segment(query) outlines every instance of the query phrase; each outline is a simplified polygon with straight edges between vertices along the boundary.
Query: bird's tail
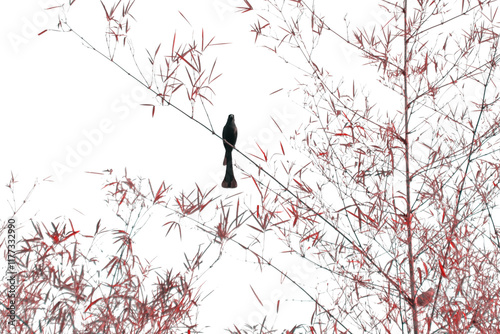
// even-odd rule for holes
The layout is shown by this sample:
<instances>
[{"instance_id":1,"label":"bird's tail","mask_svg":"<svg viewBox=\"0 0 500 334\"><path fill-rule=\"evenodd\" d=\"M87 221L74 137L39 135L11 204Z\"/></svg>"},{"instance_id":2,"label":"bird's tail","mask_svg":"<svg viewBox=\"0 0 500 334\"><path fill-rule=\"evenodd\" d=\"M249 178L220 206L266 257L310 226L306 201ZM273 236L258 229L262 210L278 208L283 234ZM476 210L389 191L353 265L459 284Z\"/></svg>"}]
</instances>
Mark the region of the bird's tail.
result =
<instances>
[{"instance_id":1,"label":"bird's tail","mask_svg":"<svg viewBox=\"0 0 500 334\"><path fill-rule=\"evenodd\" d=\"M229 183L226 179L223 180L222 185L223 188L236 188L237 186L237 182L233 176Z\"/></svg>"},{"instance_id":2,"label":"bird's tail","mask_svg":"<svg viewBox=\"0 0 500 334\"><path fill-rule=\"evenodd\" d=\"M231 156L230 153L229 156L226 155L225 160L227 163L226 167L226 171L224 179L221 184L223 188L235 188L237 187L237 183L235 179L233 169ZM226 159L228 157L230 159Z\"/></svg>"}]
</instances>

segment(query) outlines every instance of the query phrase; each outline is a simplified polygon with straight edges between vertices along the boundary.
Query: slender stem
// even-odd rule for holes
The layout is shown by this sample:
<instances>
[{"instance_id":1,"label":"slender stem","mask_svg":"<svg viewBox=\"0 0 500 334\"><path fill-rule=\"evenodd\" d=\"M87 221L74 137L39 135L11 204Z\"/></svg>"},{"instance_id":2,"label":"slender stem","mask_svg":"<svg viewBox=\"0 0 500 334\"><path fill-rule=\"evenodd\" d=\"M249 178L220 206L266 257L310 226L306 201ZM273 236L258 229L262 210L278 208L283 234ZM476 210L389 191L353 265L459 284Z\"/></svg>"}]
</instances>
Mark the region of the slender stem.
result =
<instances>
[{"instance_id":1,"label":"slender stem","mask_svg":"<svg viewBox=\"0 0 500 334\"><path fill-rule=\"evenodd\" d=\"M284 277L301 290L313 301L315 302L317 306L323 310L329 317L333 319L341 326L345 329L345 333L352 333L340 320L331 313L329 309L326 308L321 304L306 290L290 276L288 274L272 264L270 260L265 259L263 256L259 255L254 252L252 252L256 257L260 259L263 263L269 266L278 272ZM231 239L232 241L236 243L244 249L249 250L249 247L245 246L238 242Z\"/></svg>"},{"instance_id":2,"label":"slender stem","mask_svg":"<svg viewBox=\"0 0 500 334\"><path fill-rule=\"evenodd\" d=\"M15 317L24 325L31 331L31 333L35 334L35 331L30 327L28 323L23 320L18 314L14 314ZM9 310L9 308L4 303L0 302L0 305L4 307L8 312ZM42 333L41 330L40 332Z\"/></svg>"},{"instance_id":3,"label":"slender stem","mask_svg":"<svg viewBox=\"0 0 500 334\"><path fill-rule=\"evenodd\" d=\"M413 322L413 330L414 334L418 334L418 319L415 298L415 283L414 262L412 236L412 226L411 193L411 180L409 162L410 153L409 140L409 115L408 92L408 45L407 5L407 1L405 0L403 12L404 16L404 82L405 126L405 158L406 172L405 170L406 178L406 215L408 254L409 271L410 281L410 288L411 300L410 305L412 310Z\"/></svg>"},{"instance_id":4,"label":"slender stem","mask_svg":"<svg viewBox=\"0 0 500 334\"><path fill-rule=\"evenodd\" d=\"M476 141L476 136L478 132L481 119L487 105L486 100L487 89L489 84L494 66L494 60L496 59L498 38L495 42L494 51L491 62L489 62L490 67L489 69L488 76L484 84L484 86L480 112L475 126L472 135L470 147L467 157L467 162L463 177L460 183L459 182L457 201L454 209L453 218L454 218L450 233L447 241L446 250L443 258L444 266L446 266L447 260L451 248L451 242L456 229L460 222L458 218L458 214L460 210L460 205L468 171L473 160L472 156L474 152L474 144ZM435 295L430 318L433 318L437 303L438 296L441 290L443 276L441 275L439 278L438 284ZM428 334L430 331L430 325L428 328Z\"/></svg>"},{"instance_id":5,"label":"slender stem","mask_svg":"<svg viewBox=\"0 0 500 334\"><path fill-rule=\"evenodd\" d=\"M370 263L375 266L376 270L388 280L392 286L396 288L403 296L407 301L411 298L401 287L399 283L383 270L381 266L376 262L374 257L370 256L367 251L360 244L356 242L343 232L322 214L313 208L303 200L300 196L293 192L286 186L269 172L253 160L247 155L232 145L228 143L237 152L255 166L259 171L264 173L280 186L283 190L289 194L310 211L332 228L357 251ZM132 74L119 64L97 49L68 25L66 24L70 32L74 34L83 41L85 45L86 45L106 59L110 61L133 79L157 96L161 97L162 101L179 112L207 130L222 141L223 139L220 135L214 132L211 128L182 110L182 109L173 104L168 101L152 88Z\"/></svg>"}]
</instances>

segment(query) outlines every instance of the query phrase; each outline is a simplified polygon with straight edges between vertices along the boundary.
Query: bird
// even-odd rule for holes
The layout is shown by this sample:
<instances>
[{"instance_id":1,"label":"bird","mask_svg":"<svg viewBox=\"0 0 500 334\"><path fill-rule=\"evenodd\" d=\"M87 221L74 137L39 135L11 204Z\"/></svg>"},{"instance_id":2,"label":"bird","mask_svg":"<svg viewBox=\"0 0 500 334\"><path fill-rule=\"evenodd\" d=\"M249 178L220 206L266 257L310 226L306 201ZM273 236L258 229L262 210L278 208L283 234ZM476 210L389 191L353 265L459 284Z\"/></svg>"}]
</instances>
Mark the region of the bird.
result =
<instances>
[{"instance_id":1,"label":"bird","mask_svg":"<svg viewBox=\"0 0 500 334\"><path fill-rule=\"evenodd\" d=\"M223 188L237 188L237 183L234 177L233 167L232 162L232 151L237 139L237 129L234 118L234 114L229 114L226 124L223 129L222 137L225 150L225 154L223 163L226 167L226 171L225 176L222 183Z\"/></svg>"},{"instance_id":2,"label":"bird","mask_svg":"<svg viewBox=\"0 0 500 334\"><path fill-rule=\"evenodd\" d=\"M434 297L435 291L435 290L436 289L432 288L428 290L419 295L416 299L416 303L417 305L422 307L426 306L432 302Z\"/></svg>"}]
</instances>

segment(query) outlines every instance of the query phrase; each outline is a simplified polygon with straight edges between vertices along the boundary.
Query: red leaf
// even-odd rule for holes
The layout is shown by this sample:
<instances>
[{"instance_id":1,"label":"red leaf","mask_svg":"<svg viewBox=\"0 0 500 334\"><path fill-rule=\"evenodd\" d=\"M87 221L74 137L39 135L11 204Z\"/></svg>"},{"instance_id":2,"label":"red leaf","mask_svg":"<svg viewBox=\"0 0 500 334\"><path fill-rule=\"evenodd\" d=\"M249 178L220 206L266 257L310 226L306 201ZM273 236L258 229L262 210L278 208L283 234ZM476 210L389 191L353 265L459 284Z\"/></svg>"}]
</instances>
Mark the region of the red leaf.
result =
<instances>
[{"instance_id":1,"label":"red leaf","mask_svg":"<svg viewBox=\"0 0 500 334\"><path fill-rule=\"evenodd\" d=\"M253 10L253 8L249 2L248 0L243 0L247 6L248 7L236 7L242 12L240 13L245 13L249 11Z\"/></svg>"},{"instance_id":2,"label":"red leaf","mask_svg":"<svg viewBox=\"0 0 500 334\"><path fill-rule=\"evenodd\" d=\"M202 27L202 51L206 50L205 49L204 44L204 30Z\"/></svg>"},{"instance_id":3,"label":"red leaf","mask_svg":"<svg viewBox=\"0 0 500 334\"><path fill-rule=\"evenodd\" d=\"M69 219L70 225L71 223L72 230L74 233L74 230L75 232L74 227L72 223L71 219Z\"/></svg>"},{"instance_id":4,"label":"red leaf","mask_svg":"<svg viewBox=\"0 0 500 334\"><path fill-rule=\"evenodd\" d=\"M272 95L284 89L282 88L281 88L269 94Z\"/></svg>"},{"instance_id":5,"label":"red leaf","mask_svg":"<svg viewBox=\"0 0 500 334\"><path fill-rule=\"evenodd\" d=\"M75 231L73 232L68 235L63 239L60 241L62 242L66 240L72 236L73 236L79 233L81 231Z\"/></svg>"},{"instance_id":6,"label":"red leaf","mask_svg":"<svg viewBox=\"0 0 500 334\"><path fill-rule=\"evenodd\" d=\"M126 190L125 193L123 195L119 204L119 206L122 204L126 196L127 192Z\"/></svg>"},{"instance_id":7,"label":"red leaf","mask_svg":"<svg viewBox=\"0 0 500 334\"><path fill-rule=\"evenodd\" d=\"M110 15L109 15L105 6L103 2L101 0L101 3L105 11L106 17L109 22L111 19Z\"/></svg>"},{"instance_id":8,"label":"red leaf","mask_svg":"<svg viewBox=\"0 0 500 334\"><path fill-rule=\"evenodd\" d=\"M191 25L191 24L187 19L182 13L183 12L178 11L180 15L184 18L189 25Z\"/></svg>"},{"instance_id":9,"label":"red leaf","mask_svg":"<svg viewBox=\"0 0 500 334\"><path fill-rule=\"evenodd\" d=\"M261 305L262 307L263 305L263 304L258 296L251 285L250 286L252 291L257 299Z\"/></svg>"},{"instance_id":10,"label":"red leaf","mask_svg":"<svg viewBox=\"0 0 500 334\"><path fill-rule=\"evenodd\" d=\"M157 48L155 54L154 58L156 58L157 55L161 45L161 43L160 43Z\"/></svg>"},{"instance_id":11,"label":"red leaf","mask_svg":"<svg viewBox=\"0 0 500 334\"><path fill-rule=\"evenodd\" d=\"M177 54L178 56L192 68L196 71L198 71L195 67L184 58L181 54Z\"/></svg>"},{"instance_id":12,"label":"red leaf","mask_svg":"<svg viewBox=\"0 0 500 334\"><path fill-rule=\"evenodd\" d=\"M267 156L263 150L261 148L258 143L256 143L263 155L266 162L267 162Z\"/></svg>"},{"instance_id":13,"label":"red leaf","mask_svg":"<svg viewBox=\"0 0 500 334\"><path fill-rule=\"evenodd\" d=\"M86 313L89 308L100 300L102 299L102 297L97 299L96 300L89 304L89 306L85 309L84 313L85 311Z\"/></svg>"},{"instance_id":14,"label":"red leaf","mask_svg":"<svg viewBox=\"0 0 500 334\"><path fill-rule=\"evenodd\" d=\"M301 239L300 242L302 242L306 241L311 238L314 237L313 246L316 243L319 237L319 232L314 232L316 233L313 233L308 236Z\"/></svg>"},{"instance_id":15,"label":"red leaf","mask_svg":"<svg viewBox=\"0 0 500 334\"><path fill-rule=\"evenodd\" d=\"M440 261L439 260L439 265L441 273L443 277L447 278L447 276L444 270L444 268Z\"/></svg>"},{"instance_id":16,"label":"red leaf","mask_svg":"<svg viewBox=\"0 0 500 334\"><path fill-rule=\"evenodd\" d=\"M155 196L153 204L157 203L163 196L164 198L164 193L169 189L167 188L166 188L164 183L163 181L159 188Z\"/></svg>"},{"instance_id":17,"label":"red leaf","mask_svg":"<svg viewBox=\"0 0 500 334\"><path fill-rule=\"evenodd\" d=\"M99 231L101 219L100 218L96 226L96 230L94 236L97 235L97 234Z\"/></svg>"},{"instance_id":18,"label":"red leaf","mask_svg":"<svg viewBox=\"0 0 500 334\"><path fill-rule=\"evenodd\" d=\"M272 116L271 118L280 131L282 134L283 132L278 124L274 119Z\"/></svg>"},{"instance_id":19,"label":"red leaf","mask_svg":"<svg viewBox=\"0 0 500 334\"><path fill-rule=\"evenodd\" d=\"M172 45L172 50L171 54L173 57L174 53L174 50L176 38L176 33L175 31Z\"/></svg>"}]
</instances>

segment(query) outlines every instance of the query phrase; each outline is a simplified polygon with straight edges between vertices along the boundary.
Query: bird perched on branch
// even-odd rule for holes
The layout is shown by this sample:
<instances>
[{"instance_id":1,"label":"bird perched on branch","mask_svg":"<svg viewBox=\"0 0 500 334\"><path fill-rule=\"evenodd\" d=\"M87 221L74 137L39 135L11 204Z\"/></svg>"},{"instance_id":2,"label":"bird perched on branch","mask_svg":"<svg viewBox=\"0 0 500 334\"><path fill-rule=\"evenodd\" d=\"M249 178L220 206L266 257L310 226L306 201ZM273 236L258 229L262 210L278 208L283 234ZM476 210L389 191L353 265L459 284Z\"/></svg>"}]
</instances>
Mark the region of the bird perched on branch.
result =
<instances>
[{"instance_id":1,"label":"bird perched on branch","mask_svg":"<svg viewBox=\"0 0 500 334\"><path fill-rule=\"evenodd\" d=\"M417 296L416 301L417 305L422 307L426 306L432 302L434 297L435 291L434 287L430 289Z\"/></svg>"},{"instance_id":2,"label":"bird perched on branch","mask_svg":"<svg viewBox=\"0 0 500 334\"><path fill-rule=\"evenodd\" d=\"M236 127L233 114L229 114L227 122L223 129L222 137L224 142L223 142L225 149L225 155L223 163L226 167L226 171L224 179L222 183L223 188L237 188L237 183L234 177L233 167L232 160L232 151L237 139L237 127Z\"/></svg>"}]
</instances>

